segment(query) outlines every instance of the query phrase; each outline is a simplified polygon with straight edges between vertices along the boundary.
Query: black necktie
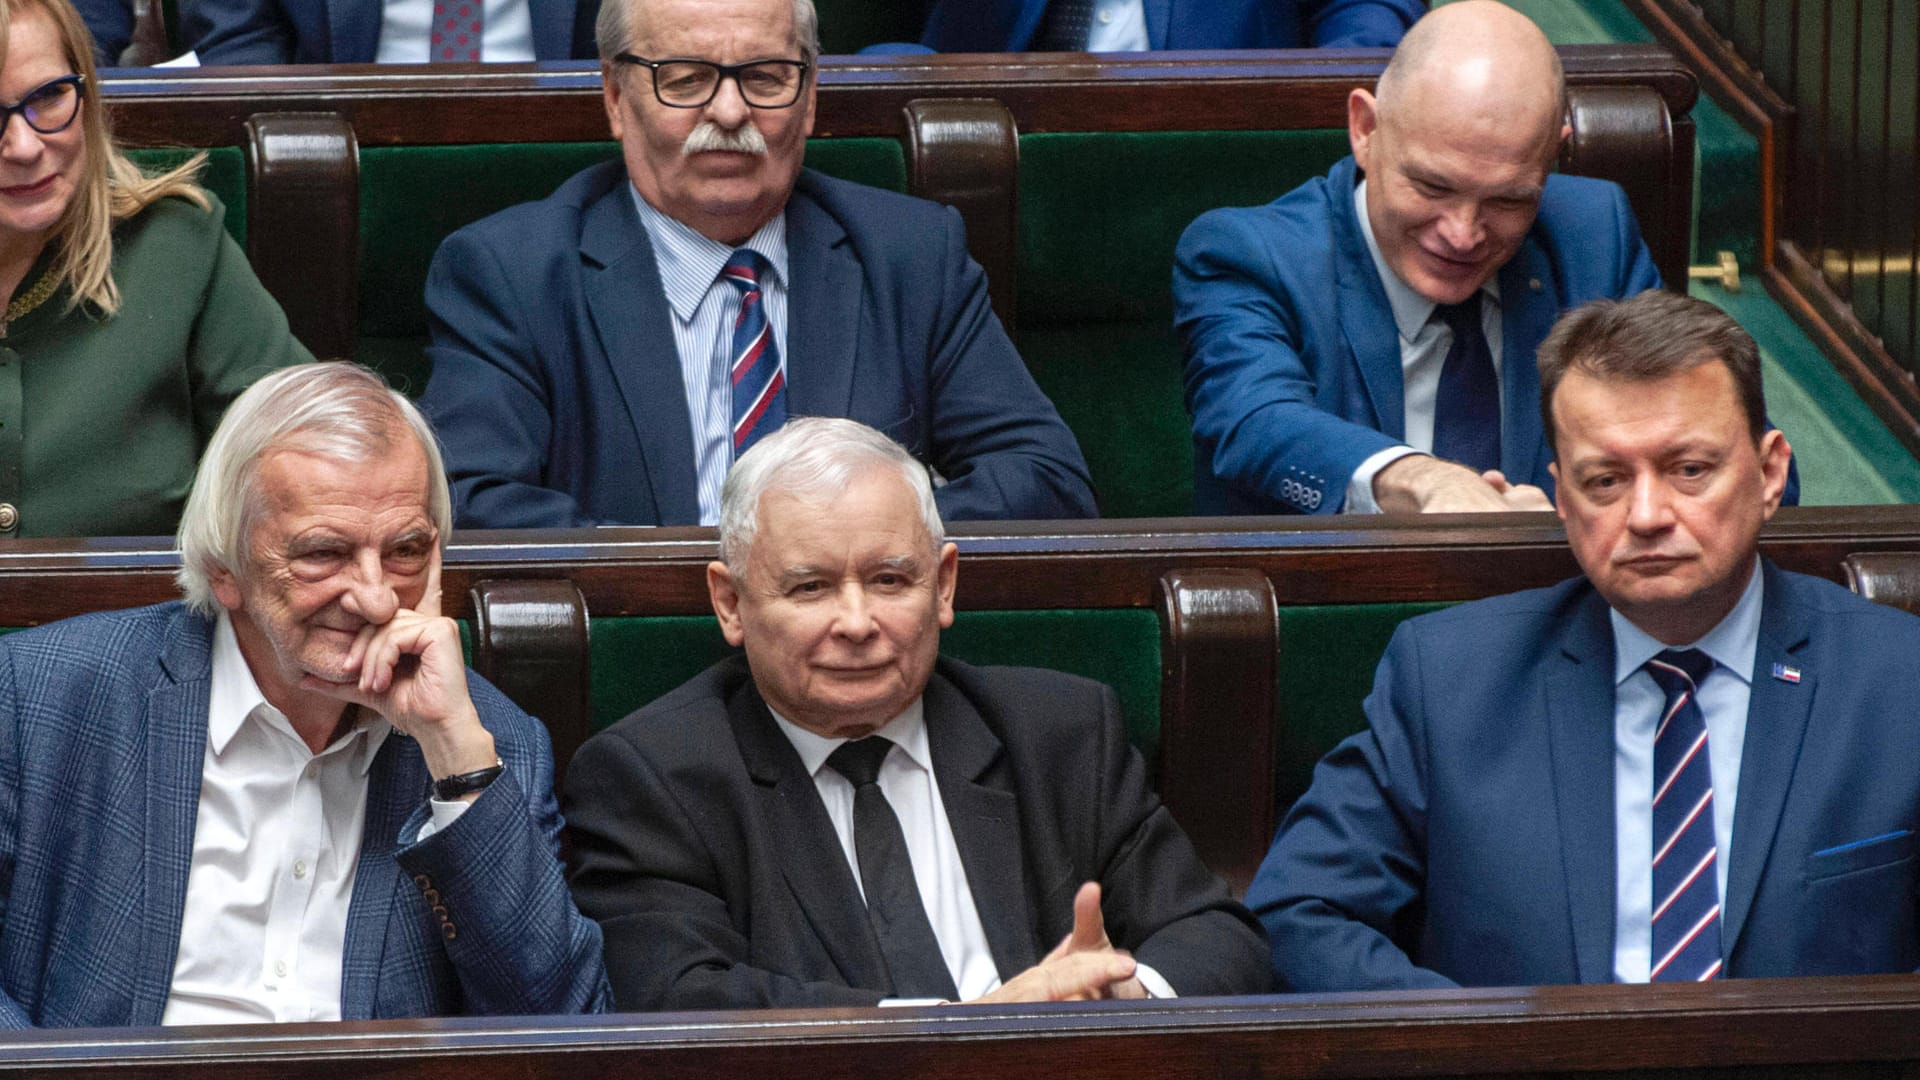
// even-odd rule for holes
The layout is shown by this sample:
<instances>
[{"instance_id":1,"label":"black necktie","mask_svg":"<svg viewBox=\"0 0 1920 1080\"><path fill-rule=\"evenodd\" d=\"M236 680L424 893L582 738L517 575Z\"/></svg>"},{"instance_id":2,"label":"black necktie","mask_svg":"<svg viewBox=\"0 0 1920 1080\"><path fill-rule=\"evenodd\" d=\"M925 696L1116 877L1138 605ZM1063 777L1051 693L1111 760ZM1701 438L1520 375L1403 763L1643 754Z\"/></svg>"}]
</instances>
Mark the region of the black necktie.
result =
<instances>
[{"instance_id":1,"label":"black necktie","mask_svg":"<svg viewBox=\"0 0 1920 1080\"><path fill-rule=\"evenodd\" d=\"M1085 51L1090 34L1093 0L1051 0L1030 45L1030 51Z\"/></svg>"},{"instance_id":2,"label":"black necktie","mask_svg":"<svg viewBox=\"0 0 1920 1080\"><path fill-rule=\"evenodd\" d=\"M892 981L893 996L956 1000L959 995L939 948L918 889L899 820L877 782L880 765L894 745L884 737L873 736L845 743L832 753L826 763L855 787L854 818L854 845L870 923L877 938Z\"/></svg>"},{"instance_id":3,"label":"black necktie","mask_svg":"<svg viewBox=\"0 0 1920 1080\"><path fill-rule=\"evenodd\" d=\"M1444 320L1452 332L1452 341L1444 362L1435 403L1433 434L1433 455L1483 471L1500 468L1501 453L1499 384L1481 321L1481 293L1477 291L1464 302L1436 307L1434 317Z\"/></svg>"}]
</instances>

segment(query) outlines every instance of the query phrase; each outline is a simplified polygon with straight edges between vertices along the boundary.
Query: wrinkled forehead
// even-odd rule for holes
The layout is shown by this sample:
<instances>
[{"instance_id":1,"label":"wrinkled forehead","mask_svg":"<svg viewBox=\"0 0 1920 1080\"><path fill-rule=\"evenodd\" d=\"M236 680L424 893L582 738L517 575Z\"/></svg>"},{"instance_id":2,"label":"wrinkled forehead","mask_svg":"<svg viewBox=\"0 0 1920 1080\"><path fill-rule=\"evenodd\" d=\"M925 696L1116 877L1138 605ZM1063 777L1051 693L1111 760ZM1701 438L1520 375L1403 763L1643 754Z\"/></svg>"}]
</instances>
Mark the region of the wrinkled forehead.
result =
<instances>
[{"instance_id":1,"label":"wrinkled forehead","mask_svg":"<svg viewBox=\"0 0 1920 1080\"><path fill-rule=\"evenodd\" d=\"M631 0L630 45L653 59L680 57L732 62L784 53L795 44L792 0Z\"/></svg>"}]
</instances>

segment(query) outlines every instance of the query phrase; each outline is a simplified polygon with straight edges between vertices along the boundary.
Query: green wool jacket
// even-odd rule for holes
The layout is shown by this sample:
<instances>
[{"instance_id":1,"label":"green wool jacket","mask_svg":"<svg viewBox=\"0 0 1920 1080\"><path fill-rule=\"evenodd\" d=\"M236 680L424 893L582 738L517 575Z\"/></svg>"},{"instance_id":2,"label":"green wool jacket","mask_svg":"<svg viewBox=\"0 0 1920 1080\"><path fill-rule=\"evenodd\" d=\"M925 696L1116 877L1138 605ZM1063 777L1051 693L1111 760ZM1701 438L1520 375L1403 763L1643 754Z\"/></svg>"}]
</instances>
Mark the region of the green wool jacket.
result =
<instances>
[{"instance_id":1,"label":"green wool jacket","mask_svg":"<svg viewBox=\"0 0 1920 1080\"><path fill-rule=\"evenodd\" d=\"M254 275L245 255L223 228L224 208L216 199L210 212L180 198L165 198L115 228L113 272L123 300L119 313L107 318L85 305L70 310L64 285L36 307L0 324L0 538L172 534L200 455L228 404L252 381L276 369L313 359L292 334L283 311ZM22 307L52 260L50 249L24 279L14 300Z\"/></svg>"}]
</instances>

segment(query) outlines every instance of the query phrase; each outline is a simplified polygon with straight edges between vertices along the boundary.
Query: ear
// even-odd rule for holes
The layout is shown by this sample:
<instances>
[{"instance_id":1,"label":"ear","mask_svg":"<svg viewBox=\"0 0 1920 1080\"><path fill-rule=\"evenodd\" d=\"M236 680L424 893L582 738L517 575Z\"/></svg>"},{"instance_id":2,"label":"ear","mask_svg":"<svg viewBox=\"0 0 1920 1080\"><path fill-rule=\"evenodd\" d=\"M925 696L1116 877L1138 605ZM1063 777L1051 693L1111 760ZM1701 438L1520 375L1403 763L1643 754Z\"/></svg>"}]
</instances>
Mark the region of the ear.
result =
<instances>
[{"instance_id":1,"label":"ear","mask_svg":"<svg viewBox=\"0 0 1920 1080\"><path fill-rule=\"evenodd\" d=\"M214 566L209 568L207 574L215 599L228 611L237 612L243 607L243 592L237 579L233 573L223 567Z\"/></svg>"},{"instance_id":2,"label":"ear","mask_svg":"<svg viewBox=\"0 0 1920 1080\"><path fill-rule=\"evenodd\" d=\"M1766 431L1759 442L1759 452L1763 478L1764 505L1763 519L1770 519L1779 506L1786 486L1792 451L1783 433L1777 429Z\"/></svg>"},{"instance_id":3,"label":"ear","mask_svg":"<svg viewBox=\"0 0 1920 1080\"><path fill-rule=\"evenodd\" d=\"M1355 88L1348 96L1348 115L1350 146L1357 165L1364 172L1370 172L1369 159L1372 139L1378 128L1377 103L1373 94L1363 88Z\"/></svg>"},{"instance_id":4,"label":"ear","mask_svg":"<svg viewBox=\"0 0 1920 1080\"><path fill-rule=\"evenodd\" d=\"M624 138L625 115L621 105L623 90L620 66L608 61L603 61L600 66L602 75L603 91L603 103L613 137L618 141Z\"/></svg>"},{"instance_id":5,"label":"ear","mask_svg":"<svg viewBox=\"0 0 1920 1080\"><path fill-rule=\"evenodd\" d=\"M954 608L953 604L957 583L957 546L951 542L946 542L941 549L937 568L938 624L941 628L950 628L954 620Z\"/></svg>"},{"instance_id":6,"label":"ear","mask_svg":"<svg viewBox=\"0 0 1920 1080\"><path fill-rule=\"evenodd\" d=\"M1565 486L1562 482L1558 468L1557 461L1549 463L1549 473L1554 481L1554 506L1557 516L1564 522L1566 518L1566 503Z\"/></svg>"},{"instance_id":7,"label":"ear","mask_svg":"<svg viewBox=\"0 0 1920 1080\"><path fill-rule=\"evenodd\" d=\"M708 564L706 570L706 580L711 603L724 637L730 646L739 647L744 643L744 632L739 608L740 602L739 592L730 572L724 563L716 560Z\"/></svg>"}]
</instances>

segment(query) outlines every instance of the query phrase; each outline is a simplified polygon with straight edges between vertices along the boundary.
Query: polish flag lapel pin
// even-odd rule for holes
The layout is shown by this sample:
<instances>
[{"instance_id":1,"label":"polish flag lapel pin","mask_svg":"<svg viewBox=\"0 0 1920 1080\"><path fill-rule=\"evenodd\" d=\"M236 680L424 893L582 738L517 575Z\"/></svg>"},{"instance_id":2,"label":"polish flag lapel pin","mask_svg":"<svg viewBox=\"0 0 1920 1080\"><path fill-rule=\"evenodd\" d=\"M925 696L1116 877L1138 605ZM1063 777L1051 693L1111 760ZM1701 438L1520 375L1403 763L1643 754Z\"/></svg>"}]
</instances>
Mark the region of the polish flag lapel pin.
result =
<instances>
[{"instance_id":1,"label":"polish flag lapel pin","mask_svg":"<svg viewBox=\"0 0 1920 1080\"><path fill-rule=\"evenodd\" d=\"M1799 668L1781 663L1773 663L1772 668L1772 677L1781 681L1797 685L1802 680L1802 673Z\"/></svg>"}]
</instances>

